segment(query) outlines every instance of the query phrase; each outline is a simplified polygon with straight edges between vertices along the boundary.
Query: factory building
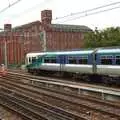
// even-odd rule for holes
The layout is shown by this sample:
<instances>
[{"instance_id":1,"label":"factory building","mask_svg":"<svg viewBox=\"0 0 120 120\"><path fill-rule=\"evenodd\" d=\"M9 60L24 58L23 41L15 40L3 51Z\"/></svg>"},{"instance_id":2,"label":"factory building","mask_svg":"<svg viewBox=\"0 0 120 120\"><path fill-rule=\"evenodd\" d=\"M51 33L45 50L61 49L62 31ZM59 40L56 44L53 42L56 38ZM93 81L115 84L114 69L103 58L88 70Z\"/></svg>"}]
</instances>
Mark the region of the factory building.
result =
<instances>
[{"instance_id":1,"label":"factory building","mask_svg":"<svg viewBox=\"0 0 120 120\"><path fill-rule=\"evenodd\" d=\"M82 25L77 25L57 24L52 24L52 11L50 10L44 10L42 11L41 12L41 21L36 21L26 24L12 28L12 25L10 24L5 24L4 27L4 31L0 32L0 63L5 63L9 65L19 65L24 64L25 58L25 56L28 52L49 51L73 50L82 48L84 43L84 34L87 32L91 32L92 30L86 26Z\"/></svg>"}]
</instances>

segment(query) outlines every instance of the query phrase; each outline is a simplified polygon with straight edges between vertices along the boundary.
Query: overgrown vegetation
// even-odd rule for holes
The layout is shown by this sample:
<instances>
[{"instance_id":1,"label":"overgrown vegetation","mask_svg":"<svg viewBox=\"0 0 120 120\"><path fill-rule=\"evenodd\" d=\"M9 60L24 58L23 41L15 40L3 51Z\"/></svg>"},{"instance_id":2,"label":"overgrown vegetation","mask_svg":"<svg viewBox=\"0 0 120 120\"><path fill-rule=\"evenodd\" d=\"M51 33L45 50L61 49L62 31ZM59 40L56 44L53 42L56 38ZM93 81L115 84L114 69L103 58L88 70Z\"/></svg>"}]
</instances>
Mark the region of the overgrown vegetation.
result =
<instances>
[{"instance_id":1,"label":"overgrown vegetation","mask_svg":"<svg viewBox=\"0 0 120 120\"><path fill-rule=\"evenodd\" d=\"M85 35L84 42L85 40L84 44L85 49L86 48L90 48L103 47L118 46L120 46L120 27L115 27L117 28L112 27L110 28L108 28L100 31L96 29L96 30L90 33L88 33Z\"/></svg>"}]
</instances>

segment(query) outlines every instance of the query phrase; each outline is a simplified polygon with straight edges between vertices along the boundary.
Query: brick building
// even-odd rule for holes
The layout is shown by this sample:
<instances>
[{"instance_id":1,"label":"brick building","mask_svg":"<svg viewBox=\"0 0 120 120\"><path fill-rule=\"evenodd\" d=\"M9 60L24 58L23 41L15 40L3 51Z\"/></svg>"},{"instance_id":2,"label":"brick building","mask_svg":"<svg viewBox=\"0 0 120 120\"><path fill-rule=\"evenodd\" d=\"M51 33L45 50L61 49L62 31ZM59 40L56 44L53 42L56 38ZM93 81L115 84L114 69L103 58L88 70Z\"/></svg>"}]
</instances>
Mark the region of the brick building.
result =
<instances>
[{"instance_id":1,"label":"brick building","mask_svg":"<svg viewBox=\"0 0 120 120\"><path fill-rule=\"evenodd\" d=\"M49 51L77 49L82 48L83 46L84 40L83 42L84 37L84 33L89 32L93 31L92 30L86 26L76 25L56 24L51 24L52 18L52 11L50 10L45 10L41 12L41 22L39 21L37 21L13 28L12 29L11 24L5 24L4 27L4 31L0 33L0 63L4 63L5 59L5 40L6 42L6 47L7 63L10 64L20 64L24 63L24 61L26 53L30 52L41 51Z\"/></svg>"}]
</instances>

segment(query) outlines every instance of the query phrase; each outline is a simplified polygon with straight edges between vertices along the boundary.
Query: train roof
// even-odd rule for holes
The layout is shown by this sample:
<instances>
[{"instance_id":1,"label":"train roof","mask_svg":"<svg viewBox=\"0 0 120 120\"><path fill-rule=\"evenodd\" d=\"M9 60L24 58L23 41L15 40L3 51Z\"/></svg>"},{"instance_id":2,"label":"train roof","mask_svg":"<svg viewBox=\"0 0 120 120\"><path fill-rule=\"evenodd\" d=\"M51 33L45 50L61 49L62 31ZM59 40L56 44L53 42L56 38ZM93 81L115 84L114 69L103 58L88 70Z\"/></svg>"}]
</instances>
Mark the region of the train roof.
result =
<instances>
[{"instance_id":1,"label":"train roof","mask_svg":"<svg viewBox=\"0 0 120 120\"><path fill-rule=\"evenodd\" d=\"M104 54L105 53L120 53L120 48L116 48L114 49L98 49L96 53Z\"/></svg>"},{"instance_id":2,"label":"train roof","mask_svg":"<svg viewBox=\"0 0 120 120\"><path fill-rule=\"evenodd\" d=\"M28 53L27 52L26 57L33 57L41 55L41 56L46 54L43 52L35 52L37 53L33 52L35 53Z\"/></svg>"},{"instance_id":3,"label":"train roof","mask_svg":"<svg viewBox=\"0 0 120 120\"><path fill-rule=\"evenodd\" d=\"M95 52L99 54L115 53L120 53L120 48L96 48L98 49L86 50L79 50L73 51L75 50L71 51L60 51L46 52L32 52L34 53L30 52L32 53L28 53L27 52L26 57L29 57L42 56L45 55L70 55L74 54L72 55L78 54L82 54L80 55L87 54L93 54L91 53Z\"/></svg>"},{"instance_id":4,"label":"train roof","mask_svg":"<svg viewBox=\"0 0 120 120\"><path fill-rule=\"evenodd\" d=\"M37 56L50 55L66 55L79 54L90 54L94 51L92 50L81 50L79 51L64 51L50 52L38 52L28 53L27 52L26 57L33 57Z\"/></svg>"},{"instance_id":5,"label":"train roof","mask_svg":"<svg viewBox=\"0 0 120 120\"><path fill-rule=\"evenodd\" d=\"M63 55L76 54L90 54L94 51L92 50L81 50L79 51L66 51L52 52L46 52L47 55L53 55L51 54L56 55Z\"/></svg>"}]
</instances>

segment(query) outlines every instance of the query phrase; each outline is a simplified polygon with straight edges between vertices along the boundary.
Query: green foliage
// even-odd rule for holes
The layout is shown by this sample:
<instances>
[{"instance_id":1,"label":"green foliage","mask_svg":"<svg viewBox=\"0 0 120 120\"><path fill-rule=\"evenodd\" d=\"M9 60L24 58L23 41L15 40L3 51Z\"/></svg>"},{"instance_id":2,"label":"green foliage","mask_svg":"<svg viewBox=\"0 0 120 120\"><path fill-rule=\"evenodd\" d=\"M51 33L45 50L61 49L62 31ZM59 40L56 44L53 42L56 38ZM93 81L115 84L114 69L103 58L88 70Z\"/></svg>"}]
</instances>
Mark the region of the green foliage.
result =
<instances>
[{"instance_id":1,"label":"green foliage","mask_svg":"<svg viewBox=\"0 0 120 120\"><path fill-rule=\"evenodd\" d=\"M116 46L120 46L120 28L118 27L115 28L113 27L109 28L108 28L104 30L100 31L97 30L97 29L94 31L90 33L87 33L85 34L84 45L85 48L92 48L101 47Z\"/></svg>"}]
</instances>

